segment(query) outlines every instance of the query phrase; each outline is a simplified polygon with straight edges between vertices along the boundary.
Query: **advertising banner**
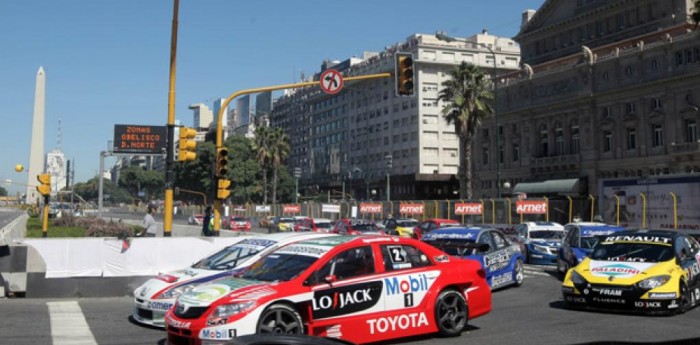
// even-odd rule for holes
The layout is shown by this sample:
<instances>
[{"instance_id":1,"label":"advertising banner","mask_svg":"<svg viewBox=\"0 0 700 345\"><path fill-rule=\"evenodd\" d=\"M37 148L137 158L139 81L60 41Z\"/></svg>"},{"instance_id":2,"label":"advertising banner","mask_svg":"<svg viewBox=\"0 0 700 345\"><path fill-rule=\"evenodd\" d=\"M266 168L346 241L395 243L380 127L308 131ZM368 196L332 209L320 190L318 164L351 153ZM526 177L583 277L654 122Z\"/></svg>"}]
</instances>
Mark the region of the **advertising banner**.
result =
<instances>
[{"instance_id":1,"label":"advertising banner","mask_svg":"<svg viewBox=\"0 0 700 345\"><path fill-rule=\"evenodd\" d=\"M378 203L360 203L360 213L382 213L382 205Z\"/></svg>"},{"instance_id":2,"label":"advertising banner","mask_svg":"<svg viewBox=\"0 0 700 345\"><path fill-rule=\"evenodd\" d=\"M340 205L332 204L322 204L322 212L325 213L340 213Z\"/></svg>"},{"instance_id":3,"label":"advertising banner","mask_svg":"<svg viewBox=\"0 0 700 345\"><path fill-rule=\"evenodd\" d=\"M301 206L298 204L289 204L287 205L283 205L283 213L300 213L301 211Z\"/></svg>"},{"instance_id":4,"label":"advertising banner","mask_svg":"<svg viewBox=\"0 0 700 345\"><path fill-rule=\"evenodd\" d=\"M270 212L271 208L269 205L256 205L256 212Z\"/></svg>"},{"instance_id":5,"label":"advertising banner","mask_svg":"<svg viewBox=\"0 0 700 345\"><path fill-rule=\"evenodd\" d=\"M421 203L407 203L405 204L401 204L400 207L400 214L409 214L413 215L418 214L423 214L424 210L424 205Z\"/></svg>"},{"instance_id":6,"label":"advertising banner","mask_svg":"<svg viewBox=\"0 0 700 345\"><path fill-rule=\"evenodd\" d=\"M115 124L114 129L113 153L120 153L147 154L164 154L166 149L167 135L166 126L130 125Z\"/></svg>"},{"instance_id":7,"label":"advertising banner","mask_svg":"<svg viewBox=\"0 0 700 345\"><path fill-rule=\"evenodd\" d=\"M547 214L547 204L545 200L517 200L516 203L516 214Z\"/></svg>"},{"instance_id":8,"label":"advertising banner","mask_svg":"<svg viewBox=\"0 0 700 345\"><path fill-rule=\"evenodd\" d=\"M461 202L459 203L455 203L455 215L483 215L483 207L482 203L476 202L471 202L465 203Z\"/></svg>"}]
</instances>

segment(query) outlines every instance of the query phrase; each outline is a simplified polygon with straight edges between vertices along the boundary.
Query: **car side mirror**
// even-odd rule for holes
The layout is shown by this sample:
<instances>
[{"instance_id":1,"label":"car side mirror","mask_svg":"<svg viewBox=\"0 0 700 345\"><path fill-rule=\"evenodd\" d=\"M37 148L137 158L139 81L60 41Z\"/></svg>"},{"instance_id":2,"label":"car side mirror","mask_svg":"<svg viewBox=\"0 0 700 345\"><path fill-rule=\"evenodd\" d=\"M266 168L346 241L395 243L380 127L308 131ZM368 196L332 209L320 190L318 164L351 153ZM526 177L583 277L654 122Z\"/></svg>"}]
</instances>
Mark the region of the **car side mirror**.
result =
<instances>
[{"instance_id":1,"label":"car side mirror","mask_svg":"<svg viewBox=\"0 0 700 345\"><path fill-rule=\"evenodd\" d=\"M325 282L330 284L331 283L337 281L337 279L336 275L328 275L324 277L324 280Z\"/></svg>"},{"instance_id":2,"label":"car side mirror","mask_svg":"<svg viewBox=\"0 0 700 345\"><path fill-rule=\"evenodd\" d=\"M483 244L479 245L478 250L481 252L486 252L490 249L490 245L485 243L486 244Z\"/></svg>"}]
</instances>

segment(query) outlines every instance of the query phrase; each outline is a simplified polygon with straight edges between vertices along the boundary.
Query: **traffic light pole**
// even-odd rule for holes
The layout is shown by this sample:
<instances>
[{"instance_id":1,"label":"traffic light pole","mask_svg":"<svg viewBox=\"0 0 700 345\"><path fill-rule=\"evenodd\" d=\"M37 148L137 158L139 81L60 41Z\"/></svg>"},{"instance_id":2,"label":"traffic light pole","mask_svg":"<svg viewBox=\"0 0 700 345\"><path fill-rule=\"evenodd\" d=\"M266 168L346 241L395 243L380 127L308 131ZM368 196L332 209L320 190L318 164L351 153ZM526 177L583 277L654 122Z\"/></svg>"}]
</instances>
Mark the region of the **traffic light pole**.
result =
<instances>
[{"instance_id":1,"label":"traffic light pole","mask_svg":"<svg viewBox=\"0 0 700 345\"><path fill-rule=\"evenodd\" d=\"M164 224L163 222L164 237L170 237L172 233L173 205L173 172L174 150L175 109L175 82L176 60L177 37L178 19L179 0L174 0L171 36L170 65L168 103L167 142L166 151L165 182Z\"/></svg>"},{"instance_id":2,"label":"traffic light pole","mask_svg":"<svg viewBox=\"0 0 700 345\"><path fill-rule=\"evenodd\" d=\"M44 199L42 223L42 237L47 239L48 224L49 210L50 196L45 194Z\"/></svg>"},{"instance_id":3,"label":"traffic light pole","mask_svg":"<svg viewBox=\"0 0 700 345\"><path fill-rule=\"evenodd\" d=\"M222 123L225 110L233 99L239 96L244 95L269 91L297 88L320 85L321 81L313 81L309 82L306 82L290 84L286 84L250 89L238 91L233 93L227 97L221 106L217 115L216 142L216 147L217 151L223 147L223 127ZM218 233L220 226L222 200L218 198L214 200L213 214L214 216L214 222L213 226L215 233ZM351 81L382 78L388 78L393 75L390 73L380 73L375 74L347 77L343 77L344 81ZM216 176L217 178L226 178L223 176ZM217 172L219 170L217 165L216 170Z\"/></svg>"}]
</instances>

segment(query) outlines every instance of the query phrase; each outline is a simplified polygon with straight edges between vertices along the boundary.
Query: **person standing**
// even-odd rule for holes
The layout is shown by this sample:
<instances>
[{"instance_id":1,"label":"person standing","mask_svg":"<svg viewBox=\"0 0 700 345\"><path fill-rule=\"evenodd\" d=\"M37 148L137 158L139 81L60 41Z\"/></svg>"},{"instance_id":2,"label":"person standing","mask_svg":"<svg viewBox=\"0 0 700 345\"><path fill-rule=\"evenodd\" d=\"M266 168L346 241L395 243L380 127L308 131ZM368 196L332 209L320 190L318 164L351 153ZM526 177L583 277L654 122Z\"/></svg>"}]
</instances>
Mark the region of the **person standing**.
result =
<instances>
[{"instance_id":1,"label":"person standing","mask_svg":"<svg viewBox=\"0 0 700 345\"><path fill-rule=\"evenodd\" d=\"M213 223L212 216L212 210L211 206L207 206L205 210L205 214L202 221L202 235L208 237L209 237L213 236L212 223Z\"/></svg>"},{"instance_id":2,"label":"person standing","mask_svg":"<svg viewBox=\"0 0 700 345\"><path fill-rule=\"evenodd\" d=\"M149 206L147 209L147 213L144 218L143 223L144 230L140 233L141 236L150 237L155 237L156 235L156 227L157 225L155 220L153 216L154 208L153 208Z\"/></svg>"}]
</instances>

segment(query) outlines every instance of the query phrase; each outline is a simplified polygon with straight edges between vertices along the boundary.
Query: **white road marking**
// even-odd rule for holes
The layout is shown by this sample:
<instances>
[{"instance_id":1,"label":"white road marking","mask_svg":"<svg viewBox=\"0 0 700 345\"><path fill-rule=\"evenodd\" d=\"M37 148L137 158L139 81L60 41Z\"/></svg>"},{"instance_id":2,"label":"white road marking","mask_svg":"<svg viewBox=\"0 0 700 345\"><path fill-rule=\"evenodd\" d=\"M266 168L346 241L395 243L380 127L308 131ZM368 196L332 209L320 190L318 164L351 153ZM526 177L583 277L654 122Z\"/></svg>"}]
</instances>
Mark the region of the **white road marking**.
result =
<instances>
[{"instance_id":1,"label":"white road marking","mask_svg":"<svg viewBox=\"0 0 700 345\"><path fill-rule=\"evenodd\" d=\"M53 345L72 345L76 344L93 345L98 345L88 325L80 307L77 301L58 301L56 302L47 302L49 311L51 331L52 335Z\"/></svg>"},{"instance_id":2,"label":"white road marking","mask_svg":"<svg viewBox=\"0 0 700 345\"><path fill-rule=\"evenodd\" d=\"M530 275L543 276L551 276L551 275L542 271L536 271L524 270L524 275L526 276Z\"/></svg>"}]
</instances>

